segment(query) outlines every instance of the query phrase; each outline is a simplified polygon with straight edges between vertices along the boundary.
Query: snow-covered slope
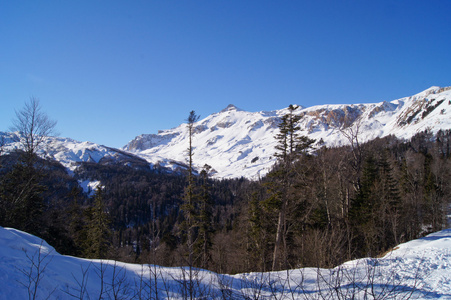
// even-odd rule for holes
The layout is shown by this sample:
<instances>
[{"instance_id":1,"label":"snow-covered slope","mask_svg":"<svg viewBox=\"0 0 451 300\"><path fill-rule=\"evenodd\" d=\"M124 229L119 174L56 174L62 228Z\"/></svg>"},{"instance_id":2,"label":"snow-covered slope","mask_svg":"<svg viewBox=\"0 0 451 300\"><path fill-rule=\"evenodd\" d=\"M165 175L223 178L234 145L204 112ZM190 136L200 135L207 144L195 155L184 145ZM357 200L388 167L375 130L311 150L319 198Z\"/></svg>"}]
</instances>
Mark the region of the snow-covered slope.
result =
<instances>
[{"instance_id":1,"label":"snow-covered slope","mask_svg":"<svg viewBox=\"0 0 451 300\"><path fill-rule=\"evenodd\" d=\"M81 162L87 162L107 164L119 164L131 166L135 168L149 168L149 163L145 160L131 153L117 149L104 146L88 142L79 142L69 138L47 137L43 143L43 147L39 149L38 153L41 157L56 160L66 167L68 173L72 175ZM0 139L4 144L2 151L7 152L22 148L20 141L21 137L20 133L10 133L0 132ZM96 178L86 178L78 181L80 185L86 193L92 193L100 183Z\"/></svg>"},{"instance_id":2,"label":"snow-covered slope","mask_svg":"<svg viewBox=\"0 0 451 300\"><path fill-rule=\"evenodd\" d=\"M361 142L393 134L400 138L408 138L419 132L427 129L434 131L451 129L451 88L431 87L421 93L389 102L385 101L379 103L367 104L320 105L307 108L300 107L294 112L302 117L300 123L302 133L327 146L345 145L349 142L342 134L351 128L358 133L358 137ZM249 112L241 110L232 104L223 110L210 115L195 124L195 133L193 141L194 151L194 165L198 170L206 164L212 166L215 178L224 178L243 177L255 179L266 174L275 162L274 154L276 143L274 137L278 132L279 118L288 112L287 108L269 112ZM81 161L106 162L119 162L124 164L157 165L177 171L186 167L186 150L188 146L187 124L182 124L176 128L160 131L156 134L142 134L131 141L120 150L87 142L78 142L68 138L48 138L45 150L46 155L54 158L73 171ZM5 149L10 150L20 146L14 139L17 133L0 133L6 143Z\"/></svg>"},{"instance_id":3,"label":"snow-covered slope","mask_svg":"<svg viewBox=\"0 0 451 300\"><path fill-rule=\"evenodd\" d=\"M43 147L39 149L38 153L41 157L53 159L58 161L70 171L74 171L80 162L92 162L97 163L101 162L106 163L109 161L119 162L124 164L137 163L147 163L145 160L131 153L117 149L104 146L88 142L79 142L69 138L47 137L43 143ZM21 136L19 132L12 133L0 132L0 139L3 139L5 145L3 150L6 152L16 149L21 149L21 144L20 142Z\"/></svg>"},{"instance_id":4,"label":"snow-covered slope","mask_svg":"<svg viewBox=\"0 0 451 300\"><path fill-rule=\"evenodd\" d=\"M277 129L278 120L283 111L275 112L259 112L255 113L243 111L230 104L227 108L218 113L213 114L195 124L195 132L193 140L195 165L200 168L205 164L212 166L217 177L249 177L264 174L273 162L274 145L274 135ZM176 161L184 163L186 159L186 152L188 140L187 125L183 124L176 128L162 131L157 134L140 135L123 148L154 163L159 162L163 165L169 167Z\"/></svg>"},{"instance_id":5,"label":"snow-covered slope","mask_svg":"<svg viewBox=\"0 0 451 300\"><path fill-rule=\"evenodd\" d=\"M347 144L348 140L343 136L343 129L354 128L354 132L358 132L360 141L364 141L393 134L401 138L408 138L421 131L429 129L435 132L439 130L451 129L451 88L432 87L418 94L389 102L385 101L371 104L333 105L322 105L305 108L299 107L295 113L303 117L300 122L301 133L321 142L328 146L337 146ZM274 155L276 142L274 138L278 131L279 118L288 112L287 108L270 112L251 112L243 111L230 104L226 109L211 115L197 122L193 143L194 147L194 163L199 169L205 164L211 165L215 171L215 177L238 177L257 178L267 173L275 160ZM123 149L129 151L154 163L158 162L165 166L173 167L175 162L184 162L186 158L186 150L188 143L187 125L183 124L175 128L161 131L157 134L144 134L137 137L126 145Z\"/></svg>"},{"instance_id":6,"label":"snow-covered slope","mask_svg":"<svg viewBox=\"0 0 451 300\"><path fill-rule=\"evenodd\" d=\"M381 259L362 259L348 262L331 270L310 268L268 273L253 273L232 275L223 275L201 270L195 270L195 295L200 299L257 299L297 299L407 299L411 295L413 299L451 299L451 230L447 229L401 245ZM32 235L14 229L0 227L0 299L34 299L33 294L38 299L144 299L159 297L159 299L184 299L183 286L186 286L188 273L185 269L121 263L113 261L90 260L60 255L44 241Z\"/></svg>"}]
</instances>

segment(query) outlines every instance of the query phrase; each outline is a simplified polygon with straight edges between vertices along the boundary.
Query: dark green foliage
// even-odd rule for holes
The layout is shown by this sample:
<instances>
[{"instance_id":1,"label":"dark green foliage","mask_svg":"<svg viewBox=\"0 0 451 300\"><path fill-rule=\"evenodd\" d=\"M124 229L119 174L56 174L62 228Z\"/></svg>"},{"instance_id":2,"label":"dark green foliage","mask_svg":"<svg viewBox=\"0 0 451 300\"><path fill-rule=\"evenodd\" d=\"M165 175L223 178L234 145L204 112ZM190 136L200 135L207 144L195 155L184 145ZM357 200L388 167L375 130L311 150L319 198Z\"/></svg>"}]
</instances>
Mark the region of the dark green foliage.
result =
<instances>
[{"instance_id":1,"label":"dark green foliage","mask_svg":"<svg viewBox=\"0 0 451 300\"><path fill-rule=\"evenodd\" d=\"M364 165L361 183L361 188L352 202L349 214L349 218L354 229L355 243L355 247L360 250L360 255L374 255L391 247L400 239L399 233L397 227L399 223L400 199L397 186L399 185L393 178L392 169L387 158L387 152L382 150L380 157L369 156L366 160Z\"/></svg>"},{"instance_id":2,"label":"dark green foliage","mask_svg":"<svg viewBox=\"0 0 451 300\"><path fill-rule=\"evenodd\" d=\"M68 206L65 211L68 218L66 221L69 234L72 237L73 243L72 247L63 252L65 253L77 256L83 255L83 249L82 247L86 238L85 224L84 213L83 209L80 203L83 199L83 197L79 189L73 188L69 196L69 202Z\"/></svg>"},{"instance_id":3,"label":"dark green foliage","mask_svg":"<svg viewBox=\"0 0 451 300\"><path fill-rule=\"evenodd\" d=\"M86 239L84 242L83 252L84 257L91 258L107 258L108 251L110 248L111 238L110 223L110 219L106 211L103 198L103 193L102 188L98 187L94 196L94 205L86 210L85 211L87 221L84 229L86 232Z\"/></svg>"},{"instance_id":4,"label":"dark green foliage","mask_svg":"<svg viewBox=\"0 0 451 300\"><path fill-rule=\"evenodd\" d=\"M197 200L195 197L195 189L193 161L194 150L192 145L192 141L194 134L194 124L199 118L194 111L191 111L187 120L188 124L188 130L189 142L187 150L188 172L187 176L188 182L185 189L184 202L182 207L184 220L182 224L181 238L183 239L187 249L186 252L186 262L189 267L189 276L191 280L192 268L194 265L194 254L195 232L198 227L196 220L196 212ZM192 293L192 289L190 285L190 294Z\"/></svg>"},{"instance_id":5,"label":"dark green foliage","mask_svg":"<svg viewBox=\"0 0 451 300\"><path fill-rule=\"evenodd\" d=\"M200 174L201 186L200 194L198 196L198 209L197 220L198 228L197 237L194 243L194 253L196 257L196 263L199 267L207 269L211 263L212 235L213 237L214 231L212 220L212 206L213 204L210 192L210 188L208 180L208 175L211 169L210 165L205 165Z\"/></svg>"},{"instance_id":6,"label":"dark green foliage","mask_svg":"<svg viewBox=\"0 0 451 300\"><path fill-rule=\"evenodd\" d=\"M298 123L300 120L300 116L294 114L295 110L298 108L297 106L289 105L288 109L288 113L281 118L281 122L278 126L279 128L279 133L275 137L278 142L275 148L278 152L275 154L281 162L289 162L296 158L294 157L297 153L302 152L309 149L314 140L308 138L308 137L299 135L300 126L299 128Z\"/></svg>"},{"instance_id":7,"label":"dark green foliage","mask_svg":"<svg viewBox=\"0 0 451 300\"><path fill-rule=\"evenodd\" d=\"M254 191L250 197L248 208L248 216L249 228L247 234L248 241L247 246L247 254L249 261L248 271L264 271L271 270L272 257L271 256L274 246L274 241L275 229L274 225L275 221L273 217L274 213L273 212L280 207L280 202L277 204L271 203L271 200L266 199L262 201L264 196L262 191Z\"/></svg>"},{"instance_id":8,"label":"dark green foliage","mask_svg":"<svg viewBox=\"0 0 451 300\"><path fill-rule=\"evenodd\" d=\"M42 173L33 167L28 166L22 159L21 155L19 159L12 167L11 171L5 174L2 180L1 196L3 207L2 226L10 226L34 234L42 236L43 226L42 216L44 208L44 200L42 195L46 188L41 183Z\"/></svg>"},{"instance_id":9,"label":"dark green foliage","mask_svg":"<svg viewBox=\"0 0 451 300\"><path fill-rule=\"evenodd\" d=\"M301 118L293 112L298 108L290 104L287 114L283 116L279 127L279 132L274 138L279 142L276 146L277 153L275 154L278 159L278 163L268 176L269 180L266 184L269 196L264 203L268 213L272 213L278 216L274 218L276 221L274 225L276 229L272 263L272 270L290 267L289 255L293 248L291 243L292 229L295 225L290 222L295 222L294 214L299 214L299 210L302 210L303 204L297 197L295 185L297 184L294 178L302 172L302 169L298 169L296 165L302 157L308 155L307 152L315 141L305 136L300 136L299 133L300 128L297 123Z\"/></svg>"},{"instance_id":10,"label":"dark green foliage","mask_svg":"<svg viewBox=\"0 0 451 300\"><path fill-rule=\"evenodd\" d=\"M63 166L53 161L43 160L36 157L32 169L22 159L22 152L18 151L0 157L0 163L3 167L0 171L0 194L1 226L8 226L27 231L45 239L57 249L60 253L77 254L71 250L76 248L70 231L67 226L67 201L72 190L81 190L76 180L69 176Z\"/></svg>"}]
</instances>

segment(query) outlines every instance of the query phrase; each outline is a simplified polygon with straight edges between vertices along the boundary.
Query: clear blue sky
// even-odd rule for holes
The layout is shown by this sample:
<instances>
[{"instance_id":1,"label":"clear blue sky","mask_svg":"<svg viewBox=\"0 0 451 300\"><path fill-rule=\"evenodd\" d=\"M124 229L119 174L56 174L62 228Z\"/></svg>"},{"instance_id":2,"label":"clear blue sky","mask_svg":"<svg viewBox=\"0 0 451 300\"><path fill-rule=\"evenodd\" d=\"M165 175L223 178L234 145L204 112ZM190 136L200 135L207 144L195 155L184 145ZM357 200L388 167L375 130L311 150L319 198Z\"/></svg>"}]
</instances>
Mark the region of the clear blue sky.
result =
<instances>
[{"instance_id":1,"label":"clear blue sky","mask_svg":"<svg viewBox=\"0 0 451 300\"><path fill-rule=\"evenodd\" d=\"M185 121L190 111L195 110L202 118L221 110L231 103L247 111L276 110L295 103L306 107L321 104L376 102L412 95L434 85L451 86L451 1L335 1L300 1L231 0L177 1L14 1L0 0L0 131L8 131L15 112L32 96L40 99L43 110L52 118L58 121L57 129L61 136L120 148L137 135L174 127Z\"/></svg>"}]
</instances>

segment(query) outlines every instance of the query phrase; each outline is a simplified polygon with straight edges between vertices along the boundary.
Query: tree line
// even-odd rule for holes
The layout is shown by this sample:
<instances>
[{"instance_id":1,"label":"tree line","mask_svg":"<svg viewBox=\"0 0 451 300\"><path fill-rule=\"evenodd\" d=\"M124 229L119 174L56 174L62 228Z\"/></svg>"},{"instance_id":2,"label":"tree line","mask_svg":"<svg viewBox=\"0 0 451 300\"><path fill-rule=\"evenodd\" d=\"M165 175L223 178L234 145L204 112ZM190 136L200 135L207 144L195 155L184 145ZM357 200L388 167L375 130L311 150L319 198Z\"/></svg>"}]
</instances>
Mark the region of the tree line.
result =
<instances>
[{"instance_id":1,"label":"tree line","mask_svg":"<svg viewBox=\"0 0 451 300\"><path fill-rule=\"evenodd\" d=\"M0 158L0 225L18 228L44 238L61 253L94 258L111 258L124 261L174 266L200 267L221 273L277 270L302 267L332 267L350 259L368 256L378 256L398 244L446 227L446 217L450 192L450 131L422 132L407 140L400 140L393 136L375 139L365 143L360 142L358 122L350 127L342 128L343 138L349 141L348 146L330 148L301 135L294 106L290 106L287 115L280 120L275 152L277 162L267 176L255 182L243 179L215 180L209 178L209 167L206 163L202 170L194 170L192 144L187 145L187 168L184 175L168 173L161 169L132 164L80 163L73 176L69 176L62 165L54 161L38 158L36 150L42 143L33 143L42 132L34 132L30 127L20 130L29 134L30 147L23 151L3 152ZM85 193L78 183L87 179L101 181L100 187L92 194ZM191 129L198 117L192 111L187 120L187 130L191 138L196 133ZM40 106L32 101L23 110L32 112ZM47 131L56 125L47 118L41 118L47 125ZM194 162L199 166L205 162Z\"/></svg>"}]
</instances>

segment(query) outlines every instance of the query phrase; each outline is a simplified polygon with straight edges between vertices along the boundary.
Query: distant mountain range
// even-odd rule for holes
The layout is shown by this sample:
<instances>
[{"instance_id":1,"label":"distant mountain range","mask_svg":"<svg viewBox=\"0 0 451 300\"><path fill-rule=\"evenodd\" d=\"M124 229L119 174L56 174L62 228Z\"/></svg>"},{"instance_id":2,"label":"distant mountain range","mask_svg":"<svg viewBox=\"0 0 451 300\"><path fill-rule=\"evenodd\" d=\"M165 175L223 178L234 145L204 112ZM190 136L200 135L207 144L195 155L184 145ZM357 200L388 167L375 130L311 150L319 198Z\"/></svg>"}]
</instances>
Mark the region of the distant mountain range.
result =
<instances>
[{"instance_id":1,"label":"distant mountain range","mask_svg":"<svg viewBox=\"0 0 451 300\"><path fill-rule=\"evenodd\" d=\"M361 142L393 134L399 138L409 138L417 133L428 129L434 131L451 129L451 88L432 87L415 95L391 101L367 104L322 105L305 108L300 106L295 111L301 118L300 125L302 133L322 144L330 147L344 145L349 142L342 133L352 128L354 133L358 131L358 137ZM288 112L288 108L272 111L248 112L240 109L233 105L196 122L193 142L194 150L194 164L198 169L207 164L214 169L213 176L217 178L228 178L243 177L255 179L266 174L275 162L274 156L276 141L274 137L278 132L278 125L282 116ZM47 137L46 148L41 154L58 160L72 172L80 161L89 161L100 163L119 163L137 167L160 166L176 172L185 168L188 139L187 124L182 124L175 128L160 131L156 134L143 134L136 137L121 149L117 149L88 142L80 142L67 138ZM0 132L5 141L5 149L10 150L20 147L15 138L19 137L19 133Z\"/></svg>"}]
</instances>

